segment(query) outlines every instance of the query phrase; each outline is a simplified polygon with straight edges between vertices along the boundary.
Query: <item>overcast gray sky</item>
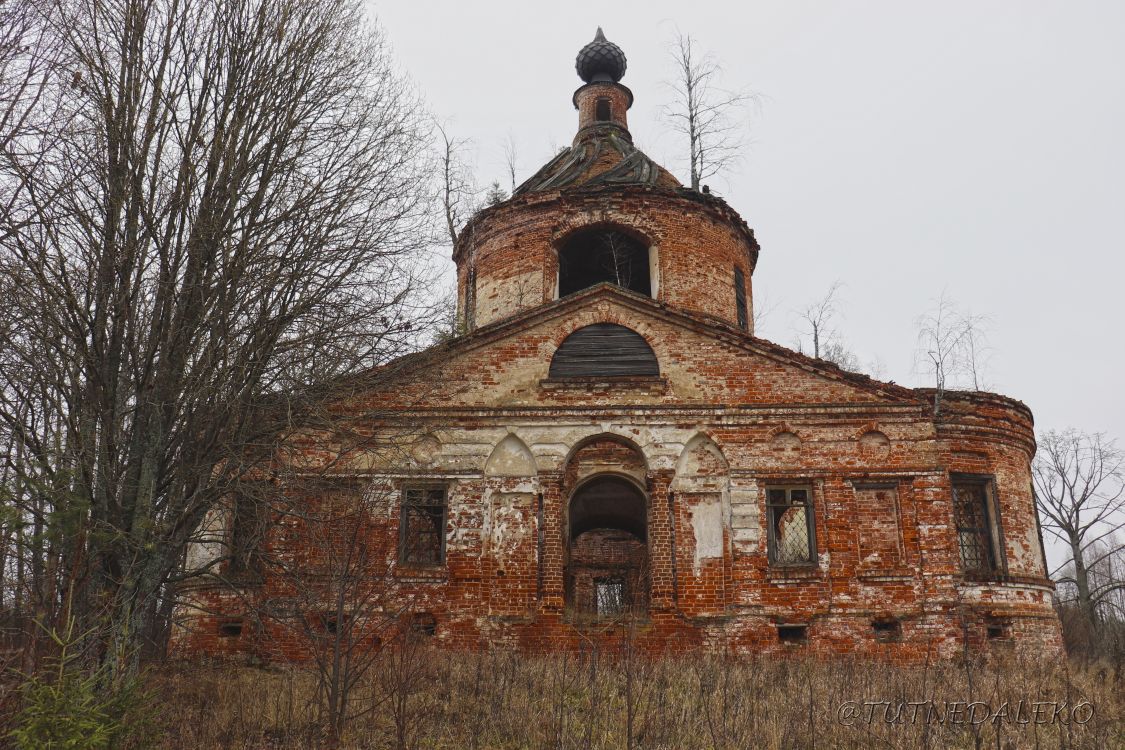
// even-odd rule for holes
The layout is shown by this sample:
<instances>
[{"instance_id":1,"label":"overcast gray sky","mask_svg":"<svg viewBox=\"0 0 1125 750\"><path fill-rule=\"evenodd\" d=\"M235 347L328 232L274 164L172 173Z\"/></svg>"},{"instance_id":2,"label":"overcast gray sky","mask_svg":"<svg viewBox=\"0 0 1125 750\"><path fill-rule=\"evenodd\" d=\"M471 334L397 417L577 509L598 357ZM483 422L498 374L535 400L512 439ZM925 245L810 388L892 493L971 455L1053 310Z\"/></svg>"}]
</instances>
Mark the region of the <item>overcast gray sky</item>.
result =
<instances>
[{"instance_id":1,"label":"overcast gray sky","mask_svg":"<svg viewBox=\"0 0 1125 750\"><path fill-rule=\"evenodd\" d=\"M1125 402L1119 390L1125 368L1122 331L1125 266L1125 3L1118 0L924 2L402 2L394 0L373 5L401 64L456 134L473 139L479 181L503 180L502 142L510 133L517 144L521 181L570 141L576 128L574 56L599 26L629 57L624 83L636 94L629 122L636 144L686 181L681 145L659 116L672 72L669 45L677 30L688 33L723 62L725 85L762 94L761 109L748 118L749 144L736 171L708 182L753 226L763 248L754 278L755 298L771 309L758 334L791 347L796 337L794 311L839 281L842 316L835 326L862 361L881 360L884 378L912 386L932 383L914 368L916 320L944 290L964 309L989 316L991 353L985 378L990 389L1021 399L1034 410L1039 429L1073 426L1125 438Z\"/></svg>"}]
</instances>

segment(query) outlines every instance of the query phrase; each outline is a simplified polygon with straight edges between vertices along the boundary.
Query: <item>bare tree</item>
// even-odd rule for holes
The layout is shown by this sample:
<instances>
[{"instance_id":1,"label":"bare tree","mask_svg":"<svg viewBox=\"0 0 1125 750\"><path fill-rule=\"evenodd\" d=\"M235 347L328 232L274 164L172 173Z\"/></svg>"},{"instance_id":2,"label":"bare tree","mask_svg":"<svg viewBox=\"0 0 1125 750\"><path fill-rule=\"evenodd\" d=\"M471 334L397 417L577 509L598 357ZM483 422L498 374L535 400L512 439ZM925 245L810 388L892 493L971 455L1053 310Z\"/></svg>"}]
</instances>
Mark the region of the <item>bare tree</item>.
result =
<instances>
[{"instance_id":1,"label":"bare tree","mask_svg":"<svg viewBox=\"0 0 1125 750\"><path fill-rule=\"evenodd\" d=\"M812 355L818 359L822 358L822 346L827 343L830 338L835 336L835 332L831 327L834 318L839 312L837 296L843 284L838 280L833 282L826 293L819 299L809 304L799 311L799 315L805 328L804 333L811 337L811 343ZM804 350L803 342L799 340L799 349Z\"/></svg>"},{"instance_id":2,"label":"bare tree","mask_svg":"<svg viewBox=\"0 0 1125 750\"><path fill-rule=\"evenodd\" d=\"M517 144L513 134L509 132L503 144L503 151L505 168L510 181L510 194L514 194L517 186L516 177L518 158Z\"/></svg>"},{"instance_id":3,"label":"bare tree","mask_svg":"<svg viewBox=\"0 0 1125 750\"><path fill-rule=\"evenodd\" d=\"M357 701L357 694L369 683L384 645L395 638L406 605L393 572L396 556L397 525L389 512L397 495L392 486L377 482L363 485L322 475L314 482L287 481L288 500L272 506L276 517L271 529L289 528L288 538L259 545L261 563L274 591L283 593L257 604L261 619L277 624L287 641L299 643L310 658L317 677L319 703L330 740L338 741L347 723L377 709L382 701L375 695Z\"/></svg>"},{"instance_id":4,"label":"bare tree","mask_svg":"<svg viewBox=\"0 0 1125 750\"><path fill-rule=\"evenodd\" d=\"M797 311L802 327L797 342L798 351L805 352L808 347L814 357L834 364L844 370L857 373L862 372L865 368L858 355L849 348L834 325L836 317L842 317L839 292L844 285L838 280L833 282L823 296ZM876 359L867 363L866 369L874 374L883 370L881 362Z\"/></svg>"},{"instance_id":5,"label":"bare tree","mask_svg":"<svg viewBox=\"0 0 1125 750\"><path fill-rule=\"evenodd\" d=\"M465 151L469 145L469 140L452 136L445 126L440 123L435 124L440 137L439 144L439 165L441 176L440 194L443 214L447 232L451 246L457 243L461 229L469 218L479 209L479 192L471 169L465 160Z\"/></svg>"},{"instance_id":6,"label":"bare tree","mask_svg":"<svg viewBox=\"0 0 1125 750\"><path fill-rule=\"evenodd\" d=\"M914 321L918 332L914 366L932 371L935 382L935 413L939 413L942 395L949 386L965 383L975 390L980 390L984 385L984 369L988 349L986 334L988 317L960 311L944 290L931 310Z\"/></svg>"},{"instance_id":7,"label":"bare tree","mask_svg":"<svg viewBox=\"0 0 1125 750\"><path fill-rule=\"evenodd\" d=\"M71 603L94 656L119 677L136 674L139 640L152 632L171 580L199 523L241 477L272 451L278 435L296 419L311 419L347 376L414 346L425 308L418 302L424 250L430 241L428 169L416 155L426 153L428 134L416 96L395 72L381 33L366 22L359 1L234 0L218 4L125 0L91 4L44 0L33 19L53 56L44 61L42 95L28 101L36 127L0 153L0 287L6 338L0 351L0 443L21 448L7 454L18 511L29 523L49 526L54 558L36 549L31 560L44 584L36 594L45 604Z\"/></svg>"},{"instance_id":8,"label":"bare tree","mask_svg":"<svg viewBox=\"0 0 1125 750\"><path fill-rule=\"evenodd\" d=\"M712 54L700 52L692 36L678 33L672 46L671 53L675 66L675 77L667 84L672 91L673 101L663 109L664 116L674 130L687 138L691 188L699 191L702 180L728 169L739 159L741 149L745 146L748 128L741 114L747 105L755 101L755 97L748 93L723 89L719 84L721 66Z\"/></svg>"},{"instance_id":9,"label":"bare tree","mask_svg":"<svg viewBox=\"0 0 1125 750\"><path fill-rule=\"evenodd\" d=\"M1069 569L1058 581L1075 586L1077 607L1090 633L1096 633L1099 620L1099 611L1115 593L1125 590L1125 579L1091 575L1092 571L1104 569L1106 562L1121 554L1121 547L1108 544L1125 526L1125 456L1113 441L1098 433L1091 434L1069 429L1061 432L1050 431L1040 435L1032 472L1037 507L1044 520L1044 530L1067 546L1068 558L1064 566Z\"/></svg>"},{"instance_id":10,"label":"bare tree","mask_svg":"<svg viewBox=\"0 0 1125 750\"><path fill-rule=\"evenodd\" d=\"M860 372L863 368L858 356L854 352L847 348L845 344L837 339L828 340L823 346L821 359L832 363L844 370L851 372Z\"/></svg>"}]
</instances>

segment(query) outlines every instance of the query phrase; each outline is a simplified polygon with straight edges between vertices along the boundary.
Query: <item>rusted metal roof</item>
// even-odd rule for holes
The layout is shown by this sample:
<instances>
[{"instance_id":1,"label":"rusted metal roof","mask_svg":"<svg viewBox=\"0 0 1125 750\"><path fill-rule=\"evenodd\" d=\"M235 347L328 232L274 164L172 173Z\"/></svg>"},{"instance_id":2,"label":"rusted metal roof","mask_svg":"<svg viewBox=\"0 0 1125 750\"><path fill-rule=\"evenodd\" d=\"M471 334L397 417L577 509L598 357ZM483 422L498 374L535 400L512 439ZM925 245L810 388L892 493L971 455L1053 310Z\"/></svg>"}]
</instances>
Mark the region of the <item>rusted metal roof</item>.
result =
<instances>
[{"instance_id":1,"label":"rusted metal roof","mask_svg":"<svg viewBox=\"0 0 1125 750\"><path fill-rule=\"evenodd\" d=\"M514 191L513 195L554 190L593 188L616 185L649 185L665 187L678 187L682 184L670 173L633 145L618 128L608 126L597 129L578 140L573 146L566 148Z\"/></svg>"}]
</instances>

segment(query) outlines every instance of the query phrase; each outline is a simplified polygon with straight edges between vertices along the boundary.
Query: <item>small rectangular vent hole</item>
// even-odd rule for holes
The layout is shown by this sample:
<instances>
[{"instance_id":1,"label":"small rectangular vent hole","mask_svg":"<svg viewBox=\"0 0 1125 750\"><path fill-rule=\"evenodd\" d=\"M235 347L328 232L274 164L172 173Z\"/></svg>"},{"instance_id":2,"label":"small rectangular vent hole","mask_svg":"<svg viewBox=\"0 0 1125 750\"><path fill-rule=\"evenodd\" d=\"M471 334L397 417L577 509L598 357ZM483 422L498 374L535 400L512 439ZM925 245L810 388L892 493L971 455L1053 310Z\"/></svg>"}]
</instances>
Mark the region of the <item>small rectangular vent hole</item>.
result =
<instances>
[{"instance_id":1,"label":"small rectangular vent hole","mask_svg":"<svg viewBox=\"0 0 1125 750\"><path fill-rule=\"evenodd\" d=\"M777 625L777 631L779 640L783 643L792 644L802 644L807 642L808 638L808 625Z\"/></svg>"},{"instance_id":2,"label":"small rectangular vent hole","mask_svg":"<svg viewBox=\"0 0 1125 750\"><path fill-rule=\"evenodd\" d=\"M220 637L227 637L232 638L241 636L243 631L244 624L242 619L230 619L219 622L218 629Z\"/></svg>"},{"instance_id":3,"label":"small rectangular vent hole","mask_svg":"<svg viewBox=\"0 0 1125 750\"><path fill-rule=\"evenodd\" d=\"M897 641L901 639L902 633L902 628L901 623L897 620L877 620L872 622L872 626L876 639L880 641Z\"/></svg>"}]
</instances>

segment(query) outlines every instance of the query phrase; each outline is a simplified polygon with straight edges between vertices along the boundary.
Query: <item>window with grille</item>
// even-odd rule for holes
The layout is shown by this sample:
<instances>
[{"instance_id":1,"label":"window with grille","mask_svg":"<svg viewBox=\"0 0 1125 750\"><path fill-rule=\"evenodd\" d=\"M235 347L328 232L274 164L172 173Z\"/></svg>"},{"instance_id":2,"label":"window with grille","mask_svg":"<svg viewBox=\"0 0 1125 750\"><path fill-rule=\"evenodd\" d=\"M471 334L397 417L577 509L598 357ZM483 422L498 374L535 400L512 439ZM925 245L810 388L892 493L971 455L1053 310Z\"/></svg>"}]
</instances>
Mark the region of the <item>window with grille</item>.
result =
<instances>
[{"instance_id":1,"label":"window with grille","mask_svg":"<svg viewBox=\"0 0 1125 750\"><path fill-rule=\"evenodd\" d=\"M998 568L994 542L994 523L990 505L991 480L976 478L953 478L953 505L954 519L957 532L962 569L966 572L979 574L995 572Z\"/></svg>"},{"instance_id":2,"label":"window with grille","mask_svg":"<svg viewBox=\"0 0 1125 750\"><path fill-rule=\"evenodd\" d=\"M769 559L772 564L785 565L811 564L815 562L814 529L810 488L806 486L767 488L768 547Z\"/></svg>"},{"instance_id":3,"label":"window with grille","mask_svg":"<svg viewBox=\"0 0 1125 750\"><path fill-rule=\"evenodd\" d=\"M403 489L400 531L400 564L438 565L444 562L445 543L446 491L445 487L407 487Z\"/></svg>"},{"instance_id":4,"label":"window with grille","mask_svg":"<svg viewBox=\"0 0 1125 750\"><path fill-rule=\"evenodd\" d=\"M748 330L748 308L746 296L745 279L742 269L736 266L734 269L734 286L738 326L744 330Z\"/></svg>"}]
</instances>

